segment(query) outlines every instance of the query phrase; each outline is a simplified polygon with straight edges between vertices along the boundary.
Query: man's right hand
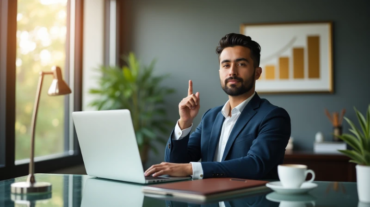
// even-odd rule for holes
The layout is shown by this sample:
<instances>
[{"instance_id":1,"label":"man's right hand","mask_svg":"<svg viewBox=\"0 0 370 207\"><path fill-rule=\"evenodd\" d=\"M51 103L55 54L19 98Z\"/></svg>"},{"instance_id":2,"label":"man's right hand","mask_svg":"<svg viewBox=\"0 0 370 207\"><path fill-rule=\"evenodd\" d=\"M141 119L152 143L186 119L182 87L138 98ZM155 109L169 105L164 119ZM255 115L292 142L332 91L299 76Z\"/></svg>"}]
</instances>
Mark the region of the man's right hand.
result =
<instances>
[{"instance_id":1,"label":"man's right hand","mask_svg":"<svg viewBox=\"0 0 370 207\"><path fill-rule=\"evenodd\" d=\"M190 127L192 124L193 120L197 115L199 111L200 107L200 102L199 91L195 94L193 94L193 87L192 82L190 79L189 81L188 96L182 99L182 100L179 104L179 112L180 118L178 122L180 128L183 129Z\"/></svg>"}]
</instances>

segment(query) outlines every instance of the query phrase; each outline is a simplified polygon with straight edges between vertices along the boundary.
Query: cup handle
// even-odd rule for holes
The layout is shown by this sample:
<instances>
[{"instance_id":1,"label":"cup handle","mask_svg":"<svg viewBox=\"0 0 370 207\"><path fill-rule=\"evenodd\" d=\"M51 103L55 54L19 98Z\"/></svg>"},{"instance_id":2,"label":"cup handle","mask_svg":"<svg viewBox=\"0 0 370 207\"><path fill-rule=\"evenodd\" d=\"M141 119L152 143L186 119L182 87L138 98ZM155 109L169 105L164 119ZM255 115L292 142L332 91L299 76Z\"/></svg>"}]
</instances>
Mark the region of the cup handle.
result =
<instances>
[{"instance_id":1,"label":"cup handle","mask_svg":"<svg viewBox=\"0 0 370 207\"><path fill-rule=\"evenodd\" d=\"M314 181L315 177L315 174L313 170L309 169L310 170L306 170L305 173L305 177L307 177L307 174L310 173L311 173L312 177L309 181L306 181L306 183L310 183Z\"/></svg>"}]
</instances>

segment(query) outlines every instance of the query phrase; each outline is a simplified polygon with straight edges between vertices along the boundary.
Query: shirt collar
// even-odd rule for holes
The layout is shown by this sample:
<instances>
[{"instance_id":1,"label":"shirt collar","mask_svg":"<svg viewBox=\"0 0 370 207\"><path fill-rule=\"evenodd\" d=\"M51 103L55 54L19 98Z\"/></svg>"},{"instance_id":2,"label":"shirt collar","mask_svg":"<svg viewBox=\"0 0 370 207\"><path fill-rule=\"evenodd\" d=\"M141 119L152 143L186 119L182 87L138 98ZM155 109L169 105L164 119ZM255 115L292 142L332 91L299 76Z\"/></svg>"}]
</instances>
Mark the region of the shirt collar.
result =
<instances>
[{"instance_id":1,"label":"shirt collar","mask_svg":"<svg viewBox=\"0 0 370 207\"><path fill-rule=\"evenodd\" d=\"M251 96L241 103L234 108L231 112L231 116L238 114L240 114L252 98L254 97L255 93L255 91L252 96ZM229 113L230 107L229 99L224 105L221 111L222 115L226 118L227 118Z\"/></svg>"}]
</instances>

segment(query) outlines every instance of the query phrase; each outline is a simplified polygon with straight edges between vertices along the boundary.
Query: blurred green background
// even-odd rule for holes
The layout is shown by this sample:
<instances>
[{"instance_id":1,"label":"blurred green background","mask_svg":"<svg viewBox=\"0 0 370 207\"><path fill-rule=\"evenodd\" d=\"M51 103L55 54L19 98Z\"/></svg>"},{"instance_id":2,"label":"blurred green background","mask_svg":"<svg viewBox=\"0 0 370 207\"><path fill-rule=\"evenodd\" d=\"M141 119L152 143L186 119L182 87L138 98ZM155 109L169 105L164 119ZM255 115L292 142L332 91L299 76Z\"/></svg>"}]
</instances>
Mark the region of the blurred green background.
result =
<instances>
[{"instance_id":1,"label":"blurred green background","mask_svg":"<svg viewBox=\"0 0 370 207\"><path fill-rule=\"evenodd\" d=\"M31 126L31 121L39 76L39 71L50 71L53 65L57 65L61 67L64 73L66 52L67 14L67 0L18 0L17 29L16 87L16 121L15 125L16 133L16 160L29 158L30 150ZM48 75L44 79L43 87L41 95L36 128L35 156L42 156L64 152L64 96L58 96L52 97L47 95L47 91L52 81L52 76Z\"/></svg>"}]
</instances>

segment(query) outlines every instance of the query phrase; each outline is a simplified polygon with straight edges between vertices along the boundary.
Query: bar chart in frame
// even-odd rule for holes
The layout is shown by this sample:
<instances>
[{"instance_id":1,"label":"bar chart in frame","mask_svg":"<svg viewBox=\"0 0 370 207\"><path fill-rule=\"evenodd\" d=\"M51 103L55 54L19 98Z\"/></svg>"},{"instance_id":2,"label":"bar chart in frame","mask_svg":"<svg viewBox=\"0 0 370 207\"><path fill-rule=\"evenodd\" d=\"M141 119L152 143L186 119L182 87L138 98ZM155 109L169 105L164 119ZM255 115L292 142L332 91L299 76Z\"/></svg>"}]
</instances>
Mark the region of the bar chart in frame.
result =
<instances>
[{"instance_id":1,"label":"bar chart in frame","mask_svg":"<svg viewBox=\"0 0 370 207\"><path fill-rule=\"evenodd\" d=\"M260 93L291 93L324 92L333 93L333 82L332 77L333 73L332 62L332 24L329 22L321 22L319 23L298 23L276 24L245 24L241 26L241 33L251 37L255 41L259 43L261 47L261 57L260 66L262 69L261 77L256 81L256 91Z\"/></svg>"}]
</instances>

